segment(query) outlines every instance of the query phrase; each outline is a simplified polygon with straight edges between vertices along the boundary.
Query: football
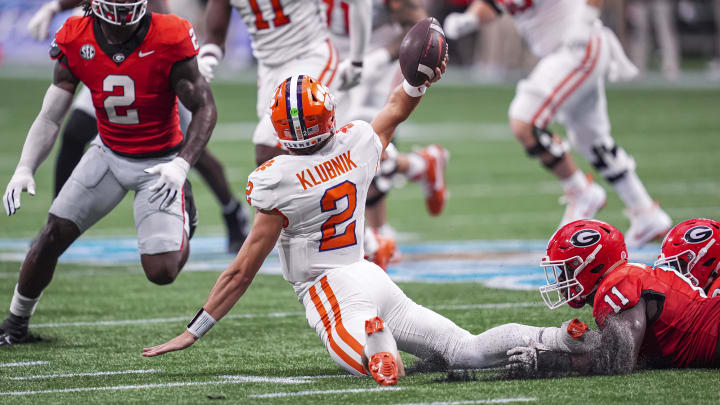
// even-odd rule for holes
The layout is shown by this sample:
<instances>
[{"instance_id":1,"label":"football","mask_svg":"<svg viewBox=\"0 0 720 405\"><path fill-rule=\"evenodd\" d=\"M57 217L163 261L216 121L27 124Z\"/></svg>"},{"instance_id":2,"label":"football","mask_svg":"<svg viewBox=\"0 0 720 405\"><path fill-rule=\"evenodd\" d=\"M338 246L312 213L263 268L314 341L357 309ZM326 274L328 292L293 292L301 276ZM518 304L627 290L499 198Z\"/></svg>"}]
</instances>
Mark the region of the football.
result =
<instances>
[{"instance_id":1,"label":"football","mask_svg":"<svg viewBox=\"0 0 720 405\"><path fill-rule=\"evenodd\" d=\"M444 33L438 20L432 17L428 17L415 25L408 31L403 40L399 52L399 60L402 72L407 82L414 86L421 86L425 81L430 80L434 77L435 68L439 67L445 58L447 51L447 42Z\"/></svg>"}]
</instances>

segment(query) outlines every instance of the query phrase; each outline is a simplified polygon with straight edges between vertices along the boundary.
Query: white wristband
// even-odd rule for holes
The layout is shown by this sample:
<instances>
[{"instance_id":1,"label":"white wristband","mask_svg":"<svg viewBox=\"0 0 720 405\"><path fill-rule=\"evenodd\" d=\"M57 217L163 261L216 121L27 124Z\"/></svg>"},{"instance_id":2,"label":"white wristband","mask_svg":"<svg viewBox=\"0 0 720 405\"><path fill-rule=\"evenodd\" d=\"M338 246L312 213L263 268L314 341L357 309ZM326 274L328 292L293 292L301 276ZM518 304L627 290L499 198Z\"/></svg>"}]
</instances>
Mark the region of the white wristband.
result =
<instances>
[{"instance_id":1,"label":"white wristband","mask_svg":"<svg viewBox=\"0 0 720 405\"><path fill-rule=\"evenodd\" d=\"M427 87L423 85L419 86L413 86L405 80L404 79L402 85L405 92L411 97L420 97L424 95L427 89Z\"/></svg>"},{"instance_id":2,"label":"white wristband","mask_svg":"<svg viewBox=\"0 0 720 405\"><path fill-rule=\"evenodd\" d=\"M186 330L199 339L206 333L215 325L217 321L207 312L202 307L188 325Z\"/></svg>"},{"instance_id":3,"label":"white wristband","mask_svg":"<svg viewBox=\"0 0 720 405\"><path fill-rule=\"evenodd\" d=\"M222 60L224 55L223 56L223 51L221 47L216 44L212 43L208 43L201 46L199 50L199 57L201 58L209 54L215 56L218 60Z\"/></svg>"}]
</instances>

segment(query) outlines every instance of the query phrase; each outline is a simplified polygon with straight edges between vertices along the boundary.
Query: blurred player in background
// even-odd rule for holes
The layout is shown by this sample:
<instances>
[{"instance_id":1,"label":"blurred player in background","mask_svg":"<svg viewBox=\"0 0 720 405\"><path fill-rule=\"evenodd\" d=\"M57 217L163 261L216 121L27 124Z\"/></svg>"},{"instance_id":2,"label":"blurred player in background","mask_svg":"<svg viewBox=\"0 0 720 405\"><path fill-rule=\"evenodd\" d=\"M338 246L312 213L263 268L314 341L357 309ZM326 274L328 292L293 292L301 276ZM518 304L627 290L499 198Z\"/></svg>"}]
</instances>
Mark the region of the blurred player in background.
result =
<instances>
[{"instance_id":1,"label":"blurred player in background","mask_svg":"<svg viewBox=\"0 0 720 405\"><path fill-rule=\"evenodd\" d=\"M97 134L97 122L95 116L95 109L89 90L83 86L75 99L70 116L61 135L61 144L56 162L55 175L55 195L57 195L80 160L88 144ZM228 251L234 254L238 251L247 235L249 218L244 208L233 195L221 164L206 147L195 166L220 203L228 235ZM49 26L54 16L61 11L75 8L85 0L54 0L43 5L28 23L29 32L36 40L45 40L48 36ZM178 106L181 128L185 134L192 115L180 102ZM166 14L168 10L165 0L148 0L148 11Z\"/></svg>"},{"instance_id":2,"label":"blurred player in background","mask_svg":"<svg viewBox=\"0 0 720 405\"><path fill-rule=\"evenodd\" d=\"M250 174L247 190L248 202L257 209L250 235L235 260L218 279L205 304L182 334L164 344L143 349L143 355L149 357L189 347L230 311L247 289L270 251L278 243L284 276L291 284L305 308L308 323L318 334L334 362L349 373L356 375L372 375L380 385L394 385L404 369L397 350L402 350L424 359L438 358L451 368L480 368L499 364L506 360L506 350L523 343L526 337L545 342L556 350L573 350L584 339L574 339L561 328L542 328L513 324L502 325L475 336L446 318L413 302L378 266L363 259L362 247L364 216L363 204L370 184L376 173L382 152L390 142L397 126L406 119L418 104L424 91L406 83L394 89L386 105L370 123L358 120L350 122L335 132L335 104L330 91L316 79L300 75L286 78L277 88L272 105L272 121L279 140L291 152L268 161ZM436 68L433 81L438 81L446 66ZM312 172L316 174L319 181L311 181Z\"/></svg>"},{"instance_id":3,"label":"blurred player in background","mask_svg":"<svg viewBox=\"0 0 720 405\"><path fill-rule=\"evenodd\" d=\"M598 18L603 0L475 0L465 13L453 13L445 20L445 30L448 38L457 38L476 29L481 24L489 23L505 12L512 15L518 28L533 52L541 59L527 79L520 81L509 109L510 127L529 155L537 158L562 181L567 205L560 226L581 218L592 218L606 203L605 191L586 177L568 153L565 142L547 128L556 119L565 126L571 145L587 159L611 184L625 204L631 225L626 234L627 246L634 247L644 244L665 234L672 224L670 217L652 200L636 173L634 159L615 143L611 135L605 92L605 75L612 80L632 78L638 71L628 60L614 34L602 25Z\"/></svg>"},{"instance_id":4,"label":"blurred player in background","mask_svg":"<svg viewBox=\"0 0 720 405\"><path fill-rule=\"evenodd\" d=\"M382 109L392 90L402 79L397 61L401 42L406 32L417 23L428 16L420 0L373 0L372 32L360 85L346 91L338 92L338 107L337 116L340 122L349 122L356 119L370 121ZM431 145L410 154L399 153L392 142L385 151L379 171L370 188L366 205L367 224L376 234L379 246L390 243L394 244L395 232L387 222L387 212L385 198L393 185L393 177L398 174L421 183L425 192L427 208L430 214L436 216L442 212L447 196L445 181L445 168L449 154L445 149L437 145ZM349 63L347 56L350 51L347 2L335 0L325 0L328 5L328 24L343 63ZM366 233L366 240L374 236Z\"/></svg>"},{"instance_id":5,"label":"blurred player in background","mask_svg":"<svg viewBox=\"0 0 720 405\"><path fill-rule=\"evenodd\" d=\"M258 165L277 155L287 153L277 142L269 116L269 108L276 85L286 77L302 74L314 77L327 86L335 86L340 89L347 89L359 83L363 68L363 59L371 31L371 0L351 0L349 9L351 50L349 63L339 66L339 59L337 50L331 41L326 22L323 0L209 0L206 10L206 24L207 38L200 50L198 62L201 72L209 82L213 79L215 69L223 57L226 38L230 22L232 7L236 8L247 27L251 37L253 54L258 61L258 89L256 110L259 121L253 135L256 161Z\"/></svg>"},{"instance_id":6,"label":"blurred player in background","mask_svg":"<svg viewBox=\"0 0 720 405\"><path fill-rule=\"evenodd\" d=\"M551 238L547 247L547 255L541 262L549 284L540 288L544 300L551 309L567 303L574 308L581 308L588 302L593 308L593 315L600 328L599 344L584 354L559 353L542 345L532 344L511 350L510 367L521 376L535 376L553 373L564 375L571 373L612 375L630 373L639 365L666 368L720 367L720 298L708 298L705 292L680 273L668 267L651 267L643 264L629 263L623 234L610 224L594 220L579 220L563 226Z\"/></svg>"},{"instance_id":7,"label":"blurred player in background","mask_svg":"<svg viewBox=\"0 0 720 405\"><path fill-rule=\"evenodd\" d=\"M130 190L134 191L134 217L142 266L148 279L159 285L172 283L187 260L195 212L194 203L186 192L187 172L203 152L216 122L217 112L209 85L198 71L196 57L199 45L191 24L177 16L146 13L147 0L95 0L85 4L85 17L70 17L56 34L49 55L56 60L53 82L46 92L40 112L29 130L20 160L3 196L3 204L8 216L19 210L22 190L35 195L34 173L52 149L61 124L70 108L75 90L81 81L89 89L96 104L99 137L94 140L52 204L46 226L35 239L23 263L10 307L10 314L0 327L0 345L30 343L36 340L28 331L28 323L45 288L51 281L58 258L81 234L110 212ZM193 112L185 140L180 128L177 107L178 98Z\"/></svg>"},{"instance_id":8,"label":"blurred player in background","mask_svg":"<svg viewBox=\"0 0 720 405\"><path fill-rule=\"evenodd\" d=\"M684 221L675 226L666 236L662 244L662 250L654 266L663 266L672 268L684 275L696 286L702 288L709 297L714 297L720 295L720 279L718 275L720 271L720 222L705 218L697 218Z\"/></svg>"}]
</instances>

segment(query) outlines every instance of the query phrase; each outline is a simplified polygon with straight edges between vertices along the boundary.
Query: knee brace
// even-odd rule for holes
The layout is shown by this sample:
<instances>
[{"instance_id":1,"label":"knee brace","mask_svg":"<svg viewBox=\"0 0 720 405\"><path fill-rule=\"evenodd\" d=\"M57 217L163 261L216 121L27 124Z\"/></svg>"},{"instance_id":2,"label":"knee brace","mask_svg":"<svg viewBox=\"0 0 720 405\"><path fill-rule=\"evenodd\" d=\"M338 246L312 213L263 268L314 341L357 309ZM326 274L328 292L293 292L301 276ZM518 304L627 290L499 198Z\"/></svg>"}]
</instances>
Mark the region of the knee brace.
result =
<instances>
[{"instance_id":1,"label":"knee brace","mask_svg":"<svg viewBox=\"0 0 720 405\"><path fill-rule=\"evenodd\" d=\"M591 150L592 154L591 163L606 179L611 184L621 180L626 176L628 172L635 170L635 160L622 149L613 142L608 144L597 144L592 146Z\"/></svg>"},{"instance_id":2,"label":"knee brace","mask_svg":"<svg viewBox=\"0 0 720 405\"><path fill-rule=\"evenodd\" d=\"M567 144L551 132L546 129L533 126L532 134L536 141L535 145L526 149L527 154L532 157L536 157L545 153L551 154L552 158L549 162L542 162L544 166L551 170L563 159L568 149Z\"/></svg>"}]
</instances>

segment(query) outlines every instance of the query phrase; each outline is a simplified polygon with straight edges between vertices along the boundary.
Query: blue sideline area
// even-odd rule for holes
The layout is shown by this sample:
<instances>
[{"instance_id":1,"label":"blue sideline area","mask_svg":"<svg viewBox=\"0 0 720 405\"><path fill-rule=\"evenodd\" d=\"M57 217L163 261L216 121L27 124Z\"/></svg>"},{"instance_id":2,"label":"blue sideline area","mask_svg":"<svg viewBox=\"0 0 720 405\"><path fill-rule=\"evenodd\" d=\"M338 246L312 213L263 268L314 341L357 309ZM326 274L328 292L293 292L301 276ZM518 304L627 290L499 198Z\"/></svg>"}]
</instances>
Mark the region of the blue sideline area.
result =
<instances>
[{"instance_id":1,"label":"blue sideline area","mask_svg":"<svg viewBox=\"0 0 720 405\"><path fill-rule=\"evenodd\" d=\"M545 242L534 240L501 240L479 241L452 241L400 244L401 260L397 263L391 264L387 272L395 281L440 282L479 282L489 287L512 289L533 289L545 283L545 276L538 264L544 254ZM126 265L139 267L139 256L135 237L104 237L100 238L81 238L60 259L60 263L77 264L100 267ZM191 257L184 271L222 271L234 258L225 252L226 240L222 237L198 236L191 241ZM0 239L0 261L21 262L30 245L30 239ZM637 262L652 263L660 249L656 243L630 252L630 256ZM279 259L274 250L260 271L265 274L281 274Z\"/></svg>"}]
</instances>

